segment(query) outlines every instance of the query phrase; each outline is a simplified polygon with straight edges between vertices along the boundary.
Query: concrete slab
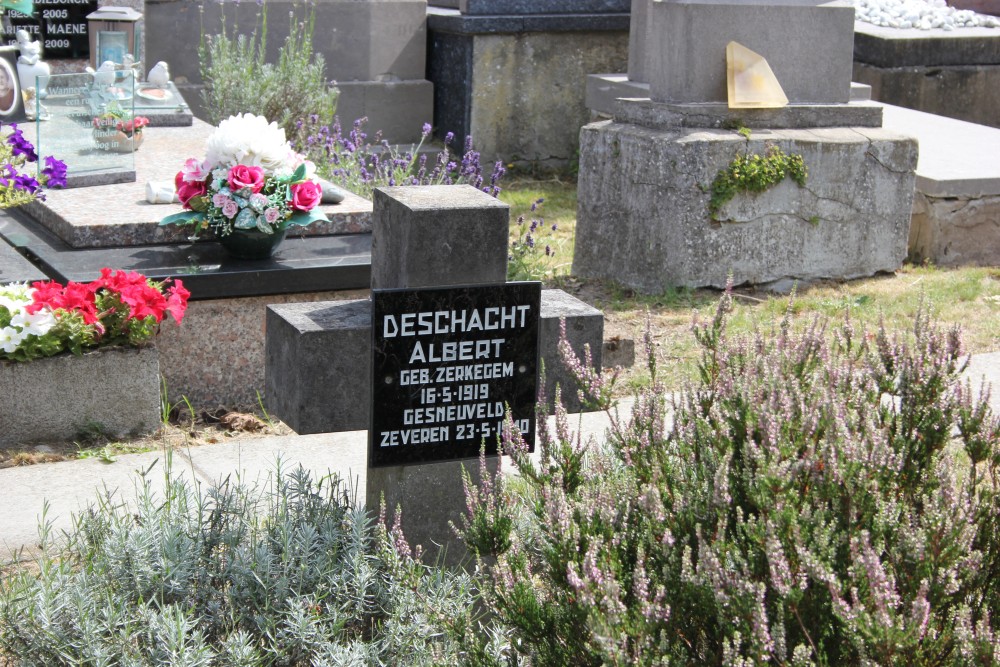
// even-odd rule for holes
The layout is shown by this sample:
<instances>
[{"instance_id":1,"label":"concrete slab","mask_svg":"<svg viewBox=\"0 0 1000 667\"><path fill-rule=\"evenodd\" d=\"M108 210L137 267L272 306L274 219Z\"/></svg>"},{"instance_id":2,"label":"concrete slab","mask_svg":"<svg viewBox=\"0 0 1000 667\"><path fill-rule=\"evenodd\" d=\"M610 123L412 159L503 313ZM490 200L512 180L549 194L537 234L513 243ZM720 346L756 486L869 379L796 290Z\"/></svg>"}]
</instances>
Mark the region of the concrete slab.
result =
<instances>
[{"instance_id":1,"label":"concrete slab","mask_svg":"<svg viewBox=\"0 0 1000 667\"><path fill-rule=\"evenodd\" d=\"M1000 161L996 160L1000 152L1000 129L885 104L883 108L883 121L885 129L917 138L919 145L916 187L923 194L938 197L975 197L1000 194Z\"/></svg>"}]
</instances>

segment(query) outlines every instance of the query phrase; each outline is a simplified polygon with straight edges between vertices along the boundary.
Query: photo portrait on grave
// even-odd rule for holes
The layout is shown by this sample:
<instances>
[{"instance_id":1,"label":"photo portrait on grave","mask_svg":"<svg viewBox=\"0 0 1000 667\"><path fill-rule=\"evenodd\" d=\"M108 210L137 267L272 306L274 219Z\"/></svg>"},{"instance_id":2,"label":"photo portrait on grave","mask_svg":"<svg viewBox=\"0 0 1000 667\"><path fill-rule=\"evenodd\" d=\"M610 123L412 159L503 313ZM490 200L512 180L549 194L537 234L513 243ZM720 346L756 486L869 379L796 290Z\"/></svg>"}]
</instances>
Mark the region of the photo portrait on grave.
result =
<instances>
[{"instance_id":1,"label":"photo portrait on grave","mask_svg":"<svg viewBox=\"0 0 1000 667\"><path fill-rule=\"evenodd\" d=\"M18 77L16 73L16 62L17 54L16 47L5 47L0 49L0 121L9 122L24 119L24 110Z\"/></svg>"}]
</instances>

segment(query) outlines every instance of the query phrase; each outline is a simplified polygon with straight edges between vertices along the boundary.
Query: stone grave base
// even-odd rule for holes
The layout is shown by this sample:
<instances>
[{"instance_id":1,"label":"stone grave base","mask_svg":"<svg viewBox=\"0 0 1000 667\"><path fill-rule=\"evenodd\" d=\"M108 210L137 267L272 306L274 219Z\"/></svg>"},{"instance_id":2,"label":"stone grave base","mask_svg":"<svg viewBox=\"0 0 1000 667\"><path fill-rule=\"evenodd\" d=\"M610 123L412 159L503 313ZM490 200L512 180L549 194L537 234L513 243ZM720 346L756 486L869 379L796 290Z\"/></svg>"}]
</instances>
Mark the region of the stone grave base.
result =
<instances>
[{"instance_id":1,"label":"stone grave base","mask_svg":"<svg viewBox=\"0 0 1000 667\"><path fill-rule=\"evenodd\" d=\"M658 292L669 286L724 286L730 273L736 283L766 283L782 279L854 278L897 269L906 257L917 156L916 141L878 128L841 128L754 130L749 141L733 130L688 129L658 130L612 121L601 121L581 129L578 218L573 273L583 277L611 279L645 292ZM802 154L809 176L802 189L789 179L758 195L738 194L711 219L708 209L711 185L717 173L743 152L762 154L775 145L788 154Z\"/></svg>"},{"instance_id":2,"label":"stone grave base","mask_svg":"<svg viewBox=\"0 0 1000 667\"><path fill-rule=\"evenodd\" d=\"M961 266L968 265L995 266L998 260L998 250L1000 246L1000 196L968 197L933 197L917 192L914 199L912 223L909 244L912 261L928 260L939 266Z\"/></svg>"}]
</instances>

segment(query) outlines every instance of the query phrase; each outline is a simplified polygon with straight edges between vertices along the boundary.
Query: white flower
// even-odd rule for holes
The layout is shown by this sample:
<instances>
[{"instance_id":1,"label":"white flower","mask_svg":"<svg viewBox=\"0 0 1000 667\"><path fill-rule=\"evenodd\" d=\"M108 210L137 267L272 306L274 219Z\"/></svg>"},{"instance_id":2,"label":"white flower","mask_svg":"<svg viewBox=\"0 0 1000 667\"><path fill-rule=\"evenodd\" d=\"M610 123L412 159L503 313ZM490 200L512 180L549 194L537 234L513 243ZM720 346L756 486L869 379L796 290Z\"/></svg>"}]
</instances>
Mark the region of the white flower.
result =
<instances>
[{"instance_id":1,"label":"white flower","mask_svg":"<svg viewBox=\"0 0 1000 667\"><path fill-rule=\"evenodd\" d=\"M10 323L13 326L20 327L23 335L30 335L41 336L47 333L56 323L56 319L53 313L46 307L33 314L29 314L22 310L13 316Z\"/></svg>"},{"instance_id":2,"label":"white flower","mask_svg":"<svg viewBox=\"0 0 1000 667\"><path fill-rule=\"evenodd\" d=\"M17 349L25 335L11 326L0 328L0 349L9 354L14 352Z\"/></svg>"},{"instance_id":3,"label":"white flower","mask_svg":"<svg viewBox=\"0 0 1000 667\"><path fill-rule=\"evenodd\" d=\"M271 172L286 166L291 149L283 130L275 122L268 123L265 118L249 114L239 114L221 122L219 126L209 138L206 145L206 164L212 167L222 166L229 167L239 164L250 166L259 166Z\"/></svg>"}]
</instances>

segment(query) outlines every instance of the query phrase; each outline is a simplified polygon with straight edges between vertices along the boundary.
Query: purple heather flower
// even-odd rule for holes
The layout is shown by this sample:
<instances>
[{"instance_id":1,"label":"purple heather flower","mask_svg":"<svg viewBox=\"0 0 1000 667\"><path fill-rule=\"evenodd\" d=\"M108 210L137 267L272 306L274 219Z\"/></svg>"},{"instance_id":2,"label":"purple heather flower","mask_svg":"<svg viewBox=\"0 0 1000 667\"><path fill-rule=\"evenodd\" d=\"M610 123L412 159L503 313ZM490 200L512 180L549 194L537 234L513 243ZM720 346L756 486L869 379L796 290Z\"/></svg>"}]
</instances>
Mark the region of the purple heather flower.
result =
<instances>
[{"instance_id":1,"label":"purple heather flower","mask_svg":"<svg viewBox=\"0 0 1000 667\"><path fill-rule=\"evenodd\" d=\"M18 128L16 122L9 126L14 129L7 138L7 142L13 147L12 151L14 156L24 156L27 161L32 162L37 161L38 157L32 144L28 140L23 137L22 131Z\"/></svg>"},{"instance_id":2,"label":"purple heather flower","mask_svg":"<svg viewBox=\"0 0 1000 667\"><path fill-rule=\"evenodd\" d=\"M51 156L46 156L44 159L46 166L42 169L42 173L47 177L47 185L50 187L65 187L67 183L66 177L67 173L67 167L65 163Z\"/></svg>"},{"instance_id":3,"label":"purple heather flower","mask_svg":"<svg viewBox=\"0 0 1000 667\"><path fill-rule=\"evenodd\" d=\"M450 144L453 140L455 136L453 132L449 132L445 134L444 142L446 145Z\"/></svg>"},{"instance_id":4,"label":"purple heather flower","mask_svg":"<svg viewBox=\"0 0 1000 667\"><path fill-rule=\"evenodd\" d=\"M239 208L235 201L231 200L227 200L222 208L223 215L228 218L231 219L237 215Z\"/></svg>"},{"instance_id":5,"label":"purple heather flower","mask_svg":"<svg viewBox=\"0 0 1000 667\"><path fill-rule=\"evenodd\" d=\"M432 127L430 123L425 122L422 126L422 134L425 138L426 137L431 134L432 128Z\"/></svg>"}]
</instances>

